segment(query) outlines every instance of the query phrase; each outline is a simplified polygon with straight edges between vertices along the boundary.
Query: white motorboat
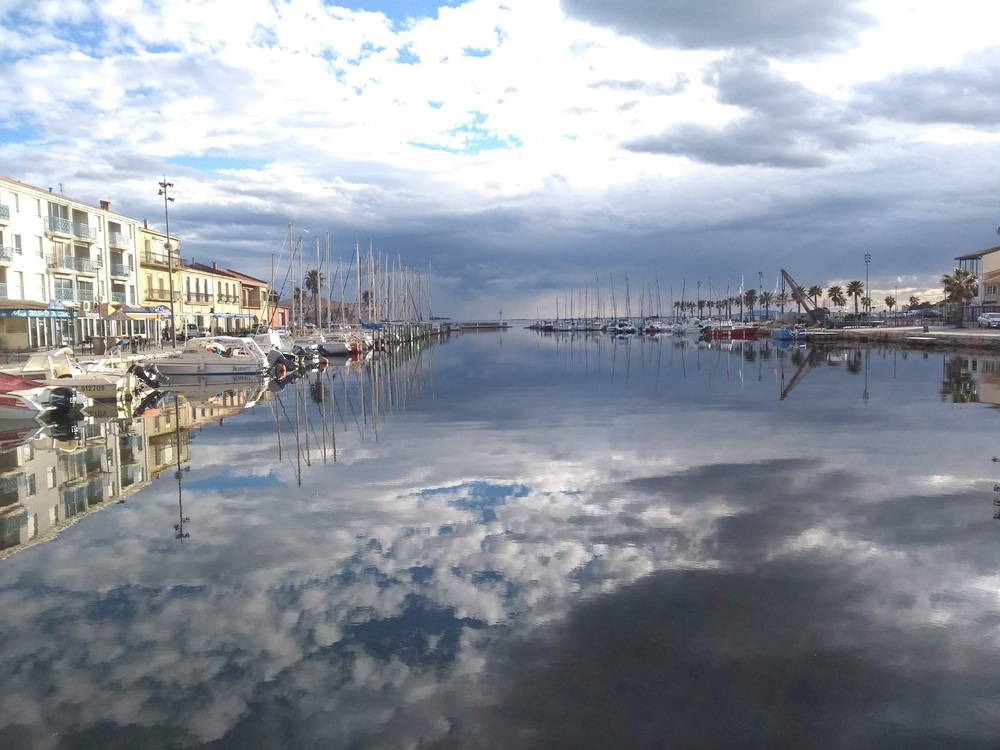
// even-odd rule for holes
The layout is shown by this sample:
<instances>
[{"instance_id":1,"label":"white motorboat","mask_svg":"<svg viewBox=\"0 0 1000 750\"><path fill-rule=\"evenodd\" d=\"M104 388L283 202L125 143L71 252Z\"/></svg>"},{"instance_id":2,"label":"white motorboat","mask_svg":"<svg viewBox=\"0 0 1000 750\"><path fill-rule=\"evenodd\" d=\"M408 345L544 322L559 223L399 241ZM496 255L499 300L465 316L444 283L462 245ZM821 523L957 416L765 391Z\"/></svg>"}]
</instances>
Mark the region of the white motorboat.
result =
<instances>
[{"instance_id":1,"label":"white motorboat","mask_svg":"<svg viewBox=\"0 0 1000 750\"><path fill-rule=\"evenodd\" d=\"M77 360L69 346L34 353L19 367L5 369L7 373L53 387L72 387L83 395L96 401L117 401L128 400L145 391L154 390L163 383L155 364L130 365L124 361L109 357L83 363Z\"/></svg>"},{"instance_id":2,"label":"white motorboat","mask_svg":"<svg viewBox=\"0 0 1000 750\"><path fill-rule=\"evenodd\" d=\"M224 377L236 375L263 375L269 371L270 367L265 353L253 338L221 335L189 339L183 348L170 353L167 357L157 360L158 370L169 378L180 375L200 375L214 377Z\"/></svg>"},{"instance_id":3,"label":"white motorboat","mask_svg":"<svg viewBox=\"0 0 1000 750\"><path fill-rule=\"evenodd\" d=\"M41 424L53 419L66 418L70 419L79 414L91 401L87 398L82 396L74 388L67 386L50 386L6 373L0 372L0 420L11 421L34 421Z\"/></svg>"}]
</instances>

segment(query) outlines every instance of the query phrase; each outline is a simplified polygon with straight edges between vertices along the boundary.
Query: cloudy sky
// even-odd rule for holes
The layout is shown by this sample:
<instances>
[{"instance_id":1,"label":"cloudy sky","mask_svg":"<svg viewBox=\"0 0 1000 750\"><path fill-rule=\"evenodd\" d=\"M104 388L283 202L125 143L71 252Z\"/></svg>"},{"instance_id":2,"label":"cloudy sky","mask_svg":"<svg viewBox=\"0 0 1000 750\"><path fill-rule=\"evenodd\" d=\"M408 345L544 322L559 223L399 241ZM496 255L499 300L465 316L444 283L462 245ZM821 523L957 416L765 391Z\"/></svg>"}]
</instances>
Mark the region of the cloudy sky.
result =
<instances>
[{"instance_id":1,"label":"cloudy sky","mask_svg":"<svg viewBox=\"0 0 1000 750\"><path fill-rule=\"evenodd\" d=\"M270 279L273 258L286 262L288 223L315 266L315 242L346 264L358 243L428 275L434 314L456 317L547 316L568 299L638 304L658 293L663 307L682 297L721 296L743 283L772 291L783 267L803 286L864 280L866 252L873 298L931 296L960 253L996 246L1000 211L1000 46L995 41L1000 9L981 0L773 0L616 0L362 0L336 3L319 0L0 0L0 173L92 203L110 199L115 209L162 228L163 206L156 185L165 175L174 184L169 227L182 238L183 255Z\"/></svg>"}]
</instances>

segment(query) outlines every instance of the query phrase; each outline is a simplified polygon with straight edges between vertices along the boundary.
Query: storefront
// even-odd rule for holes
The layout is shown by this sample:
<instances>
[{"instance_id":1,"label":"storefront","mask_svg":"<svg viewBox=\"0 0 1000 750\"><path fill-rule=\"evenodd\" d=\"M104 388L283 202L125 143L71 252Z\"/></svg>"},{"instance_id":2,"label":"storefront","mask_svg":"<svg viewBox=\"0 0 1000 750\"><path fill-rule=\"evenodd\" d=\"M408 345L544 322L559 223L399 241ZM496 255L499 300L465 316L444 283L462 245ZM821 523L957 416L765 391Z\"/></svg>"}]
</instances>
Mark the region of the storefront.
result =
<instances>
[{"instance_id":1,"label":"storefront","mask_svg":"<svg viewBox=\"0 0 1000 750\"><path fill-rule=\"evenodd\" d=\"M76 311L63 307L57 303L49 304L24 300L0 300L0 348L8 350L39 349L52 348L75 344L75 329Z\"/></svg>"}]
</instances>

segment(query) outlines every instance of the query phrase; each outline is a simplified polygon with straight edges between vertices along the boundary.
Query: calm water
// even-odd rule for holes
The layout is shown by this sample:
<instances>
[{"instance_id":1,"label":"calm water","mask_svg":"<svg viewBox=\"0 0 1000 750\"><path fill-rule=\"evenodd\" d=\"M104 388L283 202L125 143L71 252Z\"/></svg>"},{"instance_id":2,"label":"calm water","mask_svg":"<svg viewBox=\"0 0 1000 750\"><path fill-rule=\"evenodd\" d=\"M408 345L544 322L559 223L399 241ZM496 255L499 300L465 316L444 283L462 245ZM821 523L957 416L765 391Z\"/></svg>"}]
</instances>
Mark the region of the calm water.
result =
<instances>
[{"instance_id":1,"label":"calm water","mask_svg":"<svg viewBox=\"0 0 1000 750\"><path fill-rule=\"evenodd\" d=\"M673 340L565 339L519 330L465 335L389 360L332 369L272 392L217 397L196 388L156 405L141 420L97 419L71 441L43 435L0 454L5 557L0 565L0 748L724 748L997 747L1000 732L1000 521L993 520L1000 472L999 360L882 350L779 350L766 344L710 349Z\"/></svg>"}]
</instances>

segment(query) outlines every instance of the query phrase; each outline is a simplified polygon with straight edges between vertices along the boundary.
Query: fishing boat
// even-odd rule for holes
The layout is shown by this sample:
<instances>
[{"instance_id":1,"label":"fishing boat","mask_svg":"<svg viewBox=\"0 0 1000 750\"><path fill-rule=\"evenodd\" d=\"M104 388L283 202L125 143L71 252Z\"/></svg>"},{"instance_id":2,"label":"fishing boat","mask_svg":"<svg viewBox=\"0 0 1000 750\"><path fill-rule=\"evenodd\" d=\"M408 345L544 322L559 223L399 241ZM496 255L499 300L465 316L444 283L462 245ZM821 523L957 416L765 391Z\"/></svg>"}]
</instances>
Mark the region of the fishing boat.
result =
<instances>
[{"instance_id":1,"label":"fishing boat","mask_svg":"<svg viewBox=\"0 0 1000 750\"><path fill-rule=\"evenodd\" d=\"M157 361L158 370L172 380L175 376L198 375L223 378L238 375L263 375L271 369L265 353L253 338L220 335L215 336L194 338L187 341L184 347Z\"/></svg>"},{"instance_id":2,"label":"fishing boat","mask_svg":"<svg viewBox=\"0 0 1000 750\"><path fill-rule=\"evenodd\" d=\"M23 364L15 368L8 368L4 372L53 387L71 387L84 396L97 401L117 401L130 400L137 395L161 387L163 379L154 363L128 364L123 360L104 358L84 363L77 360L71 348L61 347L31 354Z\"/></svg>"},{"instance_id":3,"label":"fishing boat","mask_svg":"<svg viewBox=\"0 0 1000 750\"><path fill-rule=\"evenodd\" d=\"M74 388L67 386L52 386L40 384L36 381L23 378L0 371L0 420L11 421L34 421L40 424L59 418L72 419L74 414L81 414L83 409L90 403L90 399L83 396Z\"/></svg>"}]
</instances>

